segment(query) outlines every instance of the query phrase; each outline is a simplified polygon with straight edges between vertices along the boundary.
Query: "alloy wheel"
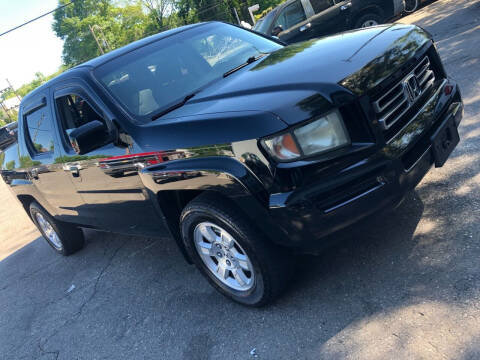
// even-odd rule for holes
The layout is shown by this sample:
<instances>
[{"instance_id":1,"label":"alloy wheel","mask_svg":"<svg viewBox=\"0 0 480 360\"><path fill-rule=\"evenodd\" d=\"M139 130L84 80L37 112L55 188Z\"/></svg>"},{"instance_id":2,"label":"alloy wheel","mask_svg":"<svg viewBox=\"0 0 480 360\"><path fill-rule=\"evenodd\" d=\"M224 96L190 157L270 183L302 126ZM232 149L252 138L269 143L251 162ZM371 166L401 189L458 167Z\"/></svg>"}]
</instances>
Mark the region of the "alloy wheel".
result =
<instances>
[{"instance_id":1,"label":"alloy wheel","mask_svg":"<svg viewBox=\"0 0 480 360\"><path fill-rule=\"evenodd\" d=\"M194 237L195 247L201 259L211 273L224 284L233 289L241 291L246 291L252 288L254 284L255 278L253 266L246 252L234 238L234 237L221 227L215 224L208 222L201 222L194 228Z\"/></svg>"},{"instance_id":2,"label":"alloy wheel","mask_svg":"<svg viewBox=\"0 0 480 360\"><path fill-rule=\"evenodd\" d=\"M363 28L379 25L379 23L377 21L373 20L368 20L364 22L361 27Z\"/></svg>"},{"instance_id":3,"label":"alloy wheel","mask_svg":"<svg viewBox=\"0 0 480 360\"><path fill-rule=\"evenodd\" d=\"M405 3L405 12L408 13L412 13L416 11L419 5L419 1L417 0L406 0Z\"/></svg>"},{"instance_id":4,"label":"alloy wheel","mask_svg":"<svg viewBox=\"0 0 480 360\"><path fill-rule=\"evenodd\" d=\"M43 233L46 238L56 249L61 250L63 246L58 235L51 224L50 223L41 213L37 212L35 215L37 222L39 225Z\"/></svg>"}]
</instances>

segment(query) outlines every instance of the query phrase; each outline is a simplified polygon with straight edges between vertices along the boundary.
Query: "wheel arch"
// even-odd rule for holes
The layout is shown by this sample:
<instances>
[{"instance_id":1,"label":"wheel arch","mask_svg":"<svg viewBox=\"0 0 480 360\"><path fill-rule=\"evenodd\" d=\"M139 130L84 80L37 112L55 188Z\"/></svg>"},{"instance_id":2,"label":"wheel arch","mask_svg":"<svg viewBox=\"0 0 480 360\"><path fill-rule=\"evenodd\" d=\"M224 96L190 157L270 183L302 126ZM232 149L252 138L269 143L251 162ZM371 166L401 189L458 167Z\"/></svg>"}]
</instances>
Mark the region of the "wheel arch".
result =
<instances>
[{"instance_id":1,"label":"wheel arch","mask_svg":"<svg viewBox=\"0 0 480 360\"><path fill-rule=\"evenodd\" d=\"M352 15L352 19L351 24L352 27L355 27L358 21L361 17L372 13L377 15L381 17L383 22L384 21L386 20L386 15L384 10L379 6L375 4L370 4L365 7L359 10Z\"/></svg>"},{"instance_id":2,"label":"wheel arch","mask_svg":"<svg viewBox=\"0 0 480 360\"><path fill-rule=\"evenodd\" d=\"M33 202L40 203L31 195L27 195L21 194L23 195L17 195L17 198L22 205L24 209L31 220L30 208L30 204Z\"/></svg>"},{"instance_id":3,"label":"wheel arch","mask_svg":"<svg viewBox=\"0 0 480 360\"><path fill-rule=\"evenodd\" d=\"M271 219L268 213L268 203L269 195L260 180L237 159L225 157L213 157L208 159L203 158L172 161L171 163L157 165L141 170L140 176L158 211L187 261L192 263L185 249L180 233L180 214L190 201L202 194L210 194L220 201L228 201L253 223L274 243L288 243L286 235ZM263 219L259 223L258 219Z\"/></svg>"}]
</instances>

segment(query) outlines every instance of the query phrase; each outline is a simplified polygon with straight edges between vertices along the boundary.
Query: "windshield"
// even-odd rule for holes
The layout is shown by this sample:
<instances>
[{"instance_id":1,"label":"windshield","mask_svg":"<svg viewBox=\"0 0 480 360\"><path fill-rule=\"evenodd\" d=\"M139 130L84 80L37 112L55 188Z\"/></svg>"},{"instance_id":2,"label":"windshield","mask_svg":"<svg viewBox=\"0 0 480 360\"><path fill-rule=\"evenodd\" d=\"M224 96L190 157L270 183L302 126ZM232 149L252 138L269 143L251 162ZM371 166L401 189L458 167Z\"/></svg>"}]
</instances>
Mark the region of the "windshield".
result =
<instances>
[{"instance_id":1,"label":"windshield","mask_svg":"<svg viewBox=\"0 0 480 360\"><path fill-rule=\"evenodd\" d=\"M94 71L95 75L105 87L135 118L146 121L184 99L215 80L223 78L223 74L247 61L250 57L265 53L269 53L283 47L277 43L237 27L221 23L214 23L195 28L152 43L121 56L100 66Z\"/></svg>"},{"instance_id":2,"label":"windshield","mask_svg":"<svg viewBox=\"0 0 480 360\"><path fill-rule=\"evenodd\" d=\"M258 29L261 28L263 21L264 23L264 18L260 19L255 23L255 24L253 28L254 30L259 31Z\"/></svg>"},{"instance_id":3,"label":"windshield","mask_svg":"<svg viewBox=\"0 0 480 360\"><path fill-rule=\"evenodd\" d=\"M271 11L265 16L265 17L259 20L258 21L253 28L254 30L264 34L267 34L269 28L274 18L276 13L276 9L275 9Z\"/></svg>"}]
</instances>

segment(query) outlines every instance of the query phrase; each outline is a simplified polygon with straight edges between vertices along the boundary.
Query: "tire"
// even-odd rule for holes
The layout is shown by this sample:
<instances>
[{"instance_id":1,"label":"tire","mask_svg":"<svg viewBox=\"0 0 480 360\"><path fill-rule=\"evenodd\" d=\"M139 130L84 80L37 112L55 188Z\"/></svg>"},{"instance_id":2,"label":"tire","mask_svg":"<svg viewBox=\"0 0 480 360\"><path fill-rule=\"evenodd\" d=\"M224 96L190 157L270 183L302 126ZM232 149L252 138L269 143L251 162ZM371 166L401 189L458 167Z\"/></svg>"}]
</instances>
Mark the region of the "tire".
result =
<instances>
[{"instance_id":1,"label":"tire","mask_svg":"<svg viewBox=\"0 0 480 360\"><path fill-rule=\"evenodd\" d=\"M355 28L363 28L365 27L378 25L383 23L384 19L379 15L375 13L367 13L359 17L355 24Z\"/></svg>"},{"instance_id":2,"label":"tire","mask_svg":"<svg viewBox=\"0 0 480 360\"><path fill-rule=\"evenodd\" d=\"M269 242L263 234L233 205L221 198L207 194L202 194L193 200L186 206L181 215L180 224L182 237L187 251L198 268L214 288L227 297L243 305L260 307L276 299L285 288L293 272L294 258L285 250ZM223 256L219 258L204 254L202 255L196 242L200 236L205 243L209 241L203 236L202 230L208 229L209 225L217 237L234 243L230 249L222 248ZM232 266L226 277L218 275L223 261L228 262L230 258ZM212 243L211 249L218 250L220 243ZM236 279L243 279L244 285ZM213 269L217 265L217 272ZM221 237L217 236L221 231ZM245 276L239 276L240 272ZM205 251L211 250L201 249Z\"/></svg>"},{"instance_id":3,"label":"tire","mask_svg":"<svg viewBox=\"0 0 480 360\"><path fill-rule=\"evenodd\" d=\"M84 238L83 231L74 225L57 221L49 214L36 202L32 202L30 205L30 214L33 221L41 233L43 237L47 242L56 252L65 256L71 255L84 247ZM52 233L53 230L55 234Z\"/></svg>"},{"instance_id":4,"label":"tire","mask_svg":"<svg viewBox=\"0 0 480 360\"><path fill-rule=\"evenodd\" d=\"M414 12L418 9L419 5L419 0L406 0L405 3L405 13L410 14Z\"/></svg>"}]
</instances>

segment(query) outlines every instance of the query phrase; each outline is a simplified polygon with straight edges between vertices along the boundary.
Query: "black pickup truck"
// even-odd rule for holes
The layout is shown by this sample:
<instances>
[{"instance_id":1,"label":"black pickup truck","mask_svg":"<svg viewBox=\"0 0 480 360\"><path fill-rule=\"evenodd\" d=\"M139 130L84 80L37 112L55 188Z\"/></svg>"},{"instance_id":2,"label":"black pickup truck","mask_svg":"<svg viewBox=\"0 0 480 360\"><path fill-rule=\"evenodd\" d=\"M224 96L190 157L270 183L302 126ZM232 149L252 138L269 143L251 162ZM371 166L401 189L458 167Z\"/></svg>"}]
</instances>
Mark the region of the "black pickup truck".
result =
<instances>
[{"instance_id":1,"label":"black pickup truck","mask_svg":"<svg viewBox=\"0 0 480 360\"><path fill-rule=\"evenodd\" d=\"M218 291L244 305L260 306L278 296L292 273L294 252L319 251L336 236L325 237L385 207L395 206L423 177L433 165L442 166L459 141L458 128L464 110L458 85L447 77L430 35L418 27L407 25L384 25L286 46L278 41L232 25L214 22L192 25L157 34L80 65L41 86L23 99L19 110L18 142L7 150L9 167L1 174L50 245L61 254L70 255L84 246L82 227L132 234L163 235L168 228L187 260L194 263Z\"/></svg>"}]
</instances>

